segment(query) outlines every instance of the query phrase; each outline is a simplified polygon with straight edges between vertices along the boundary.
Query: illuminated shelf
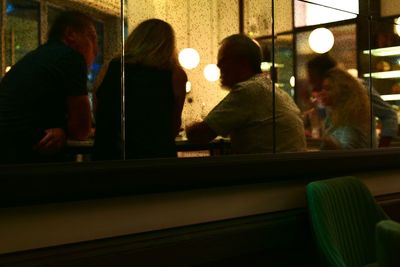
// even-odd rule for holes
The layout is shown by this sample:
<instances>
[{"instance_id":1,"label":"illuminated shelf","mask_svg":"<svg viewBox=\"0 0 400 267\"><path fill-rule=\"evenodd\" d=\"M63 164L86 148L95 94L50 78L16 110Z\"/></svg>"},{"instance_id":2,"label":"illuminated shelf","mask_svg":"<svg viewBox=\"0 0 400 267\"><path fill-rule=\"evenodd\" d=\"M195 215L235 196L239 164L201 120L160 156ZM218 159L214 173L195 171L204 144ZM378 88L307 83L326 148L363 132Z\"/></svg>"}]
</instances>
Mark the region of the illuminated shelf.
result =
<instances>
[{"instance_id":1,"label":"illuminated shelf","mask_svg":"<svg viewBox=\"0 0 400 267\"><path fill-rule=\"evenodd\" d=\"M380 57L387 56L391 56L400 55L400 46L394 46L394 47L376 48L378 49L365 50L364 49L363 54L367 54L371 53L371 55L376 56L382 56Z\"/></svg>"},{"instance_id":2,"label":"illuminated shelf","mask_svg":"<svg viewBox=\"0 0 400 267\"><path fill-rule=\"evenodd\" d=\"M261 66L262 71L269 71L272 66L272 62L263 62L262 61ZM275 63L275 68L283 68L284 66L284 64Z\"/></svg>"},{"instance_id":3,"label":"illuminated shelf","mask_svg":"<svg viewBox=\"0 0 400 267\"><path fill-rule=\"evenodd\" d=\"M387 95L381 95L382 99L385 101L393 101L400 100L400 94L389 94Z\"/></svg>"},{"instance_id":4,"label":"illuminated shelf","mask_svg":"<svg viewBox=\"0 0 400 267\"><path fill-rule=\"evenodd\" d=\"M362 76L367 78L371 76L372 78L379 79L387 79L396 78L400 78L400 70L396 70L394 71L376 72L371 73L367 73Z\"/></svg>"}]
</instances>

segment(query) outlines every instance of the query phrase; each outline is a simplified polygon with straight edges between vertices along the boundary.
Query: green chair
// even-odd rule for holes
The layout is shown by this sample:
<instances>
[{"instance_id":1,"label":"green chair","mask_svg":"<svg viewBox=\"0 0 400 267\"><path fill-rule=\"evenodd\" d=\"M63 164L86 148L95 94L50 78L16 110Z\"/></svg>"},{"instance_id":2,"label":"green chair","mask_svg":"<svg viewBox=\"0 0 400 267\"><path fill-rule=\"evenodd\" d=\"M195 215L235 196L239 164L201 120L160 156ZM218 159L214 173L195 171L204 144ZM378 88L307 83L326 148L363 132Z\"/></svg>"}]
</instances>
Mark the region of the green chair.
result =
<instances>
[{"instance_id":1,"label":"green chair","mask_svg":"<svg viewBox=\"0 0 400 267\"><path fill-rule=\"evenodd\" d=\"M378 267L400 267L400 223L390 220L385 220L380 222L376 226L376 241L377 257Z\"/></svg>"},{"instance_id":2,"label":"green chair","mask_svg":"<svg viewBox=\"0 0 400 267\"><path fill-rule=\"evenodd\" d=\"M366 186L359 180L353 177L342 177L312 182L307 185L307 199L311 222L317 246L323 260L324 266L362 267L376 262L375 237L375 226L380 221L388 218L381 208L377 205L374 198Z\"/></svg>"}]
</instances>

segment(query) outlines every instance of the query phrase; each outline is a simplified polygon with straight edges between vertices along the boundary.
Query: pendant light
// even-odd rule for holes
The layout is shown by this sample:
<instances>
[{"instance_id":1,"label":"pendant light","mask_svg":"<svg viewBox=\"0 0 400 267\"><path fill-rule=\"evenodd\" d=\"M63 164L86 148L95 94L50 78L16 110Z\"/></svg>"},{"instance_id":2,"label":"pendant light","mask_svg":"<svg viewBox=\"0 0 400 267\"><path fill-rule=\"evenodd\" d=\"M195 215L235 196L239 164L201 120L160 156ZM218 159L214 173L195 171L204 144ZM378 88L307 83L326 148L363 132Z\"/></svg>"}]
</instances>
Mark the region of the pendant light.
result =
<instances>
[{"instance_id":1,"label":"pendant light","mask_svg":"<svg viewBox=\"0 0 400 267\"><path fill-rule=\"evenodd\" d=\"M329 51L330 51L334 44L334 38L333 34L329 29L325 28L316 28L318 29L314 29L310 34L308 40L310 48L315 52L321 54L325 53Z\"/></svg>"}]
</instances>

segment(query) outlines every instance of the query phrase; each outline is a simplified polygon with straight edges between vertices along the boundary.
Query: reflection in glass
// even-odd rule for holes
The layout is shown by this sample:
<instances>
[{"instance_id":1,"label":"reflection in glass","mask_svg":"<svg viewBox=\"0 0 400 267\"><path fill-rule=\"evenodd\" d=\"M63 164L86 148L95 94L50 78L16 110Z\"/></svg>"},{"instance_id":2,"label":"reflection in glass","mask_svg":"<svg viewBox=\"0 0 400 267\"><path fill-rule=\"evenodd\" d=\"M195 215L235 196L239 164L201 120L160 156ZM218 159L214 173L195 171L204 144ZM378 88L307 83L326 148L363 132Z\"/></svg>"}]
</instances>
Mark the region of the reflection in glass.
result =
<instances>
[{"instance_id":1,"label":"reflection in glass","mask_svg":"<svg viewBox=\"0 0 400 267\"><path fill-rule=\"evenodd\" d=\"M340 68L332 68L325 73L321 86L321 89L318 93L318 97L327 110L327 116L324 122L324 133L321 139L321 150L353 149L368 148L370 145L370 108L368 94L364 85L344 69Z\"/></svg>"},{"instance_id":2,"label":"reflection in glass","mask_svg":"<svg viewBox=\"0 0 400 267\"><path fill-rule=\"evenodd\" d=\"M305 124L306 128L306 134L309 138L310 146L314 148L320 146L311 139L317 140L323 136L325 127L324 123L326 112L324 107L317 97L315 92L320 90L320 88L316 88L310 81L307 69L307 63L318 54L314 53L311 49L308 42L311 30L296 33L296 49L297 53L296 58L296 102L304 113ZM340 66L346 69L357 69L356 37L355 33L356 29L355 23L350 25L329 27L334 36L335 42L329 54L335 59Z\"/></svg>"}]
</instances>

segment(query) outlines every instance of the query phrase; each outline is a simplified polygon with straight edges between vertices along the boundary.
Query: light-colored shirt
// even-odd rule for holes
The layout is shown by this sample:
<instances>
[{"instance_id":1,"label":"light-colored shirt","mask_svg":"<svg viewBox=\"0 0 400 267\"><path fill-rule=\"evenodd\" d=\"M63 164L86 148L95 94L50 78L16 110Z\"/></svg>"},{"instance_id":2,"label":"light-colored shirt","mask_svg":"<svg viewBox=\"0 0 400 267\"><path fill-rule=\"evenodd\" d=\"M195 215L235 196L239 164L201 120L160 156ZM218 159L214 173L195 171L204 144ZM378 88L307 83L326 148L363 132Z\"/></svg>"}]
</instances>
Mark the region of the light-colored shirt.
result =
<instances>
[{"instance_id":1,"label":"light-colored shirt","mask_svg":"<svg viewBox=\"0 0 400 267\"><path fill-rule=\"evenodd\" d=\"M262 74L258 74L246 81L238 83L233 87L228 95L208 114L204 121L211 129L219 135L225 136L229 135L231 139L231 144L233 152L242 154L249 153L273 153L273 101L272 84L269 78ZM301 118L300 111L290 96L283 90L277 89L275 93L275 114L276 152L285 152L306 151L306 145L303 122Z\"/></svg>"},{"instance_id":2,"label":"light-colored shirt","mask_svg":"<svg viewBox=\"0 0 400 267\"><path fill-rule=\"evenodd\" d=\"M370 148L370 141L369 134L361 130L356 127L344 126L336 127L328 128L326 132L326 136L329 136L337 147L337 149L353 149ZM333 149L326 146L324 142L321 145L321 150Z\"/></svg>"},{"instance_id":3,"label":"light-colored shirt","mask_svg":"<svg viewBox=\"0 0 400 267\"><path fill-rule=\"evenodd\" d=\"M382 125L381 130L381 136L392 137L396 137L398 130L398 120L396 111L389 104L383 100L378 92L372 86L371 91L371 97L370 97L372 104L372 109L373 115L379 119ZM366 80L361 80L362 83L367 90L369 95L369 84ZM373 126L375 127L375 123Z\"/></svg>"},{"instance_id":4,"label":"light-colored shirt","mask_svg":"<svg viewBox=\"0 0 400 267\"><path fill-rule=\"evenodd\" d=\"M398 127L398 121L396 112L388 103L383 100L377 91L372 88L372 93L371 98L374 117L375 115L380 120L382 124L381 131L381 136L393 137L397 137Z\"/></svg>"}]
</instances>

